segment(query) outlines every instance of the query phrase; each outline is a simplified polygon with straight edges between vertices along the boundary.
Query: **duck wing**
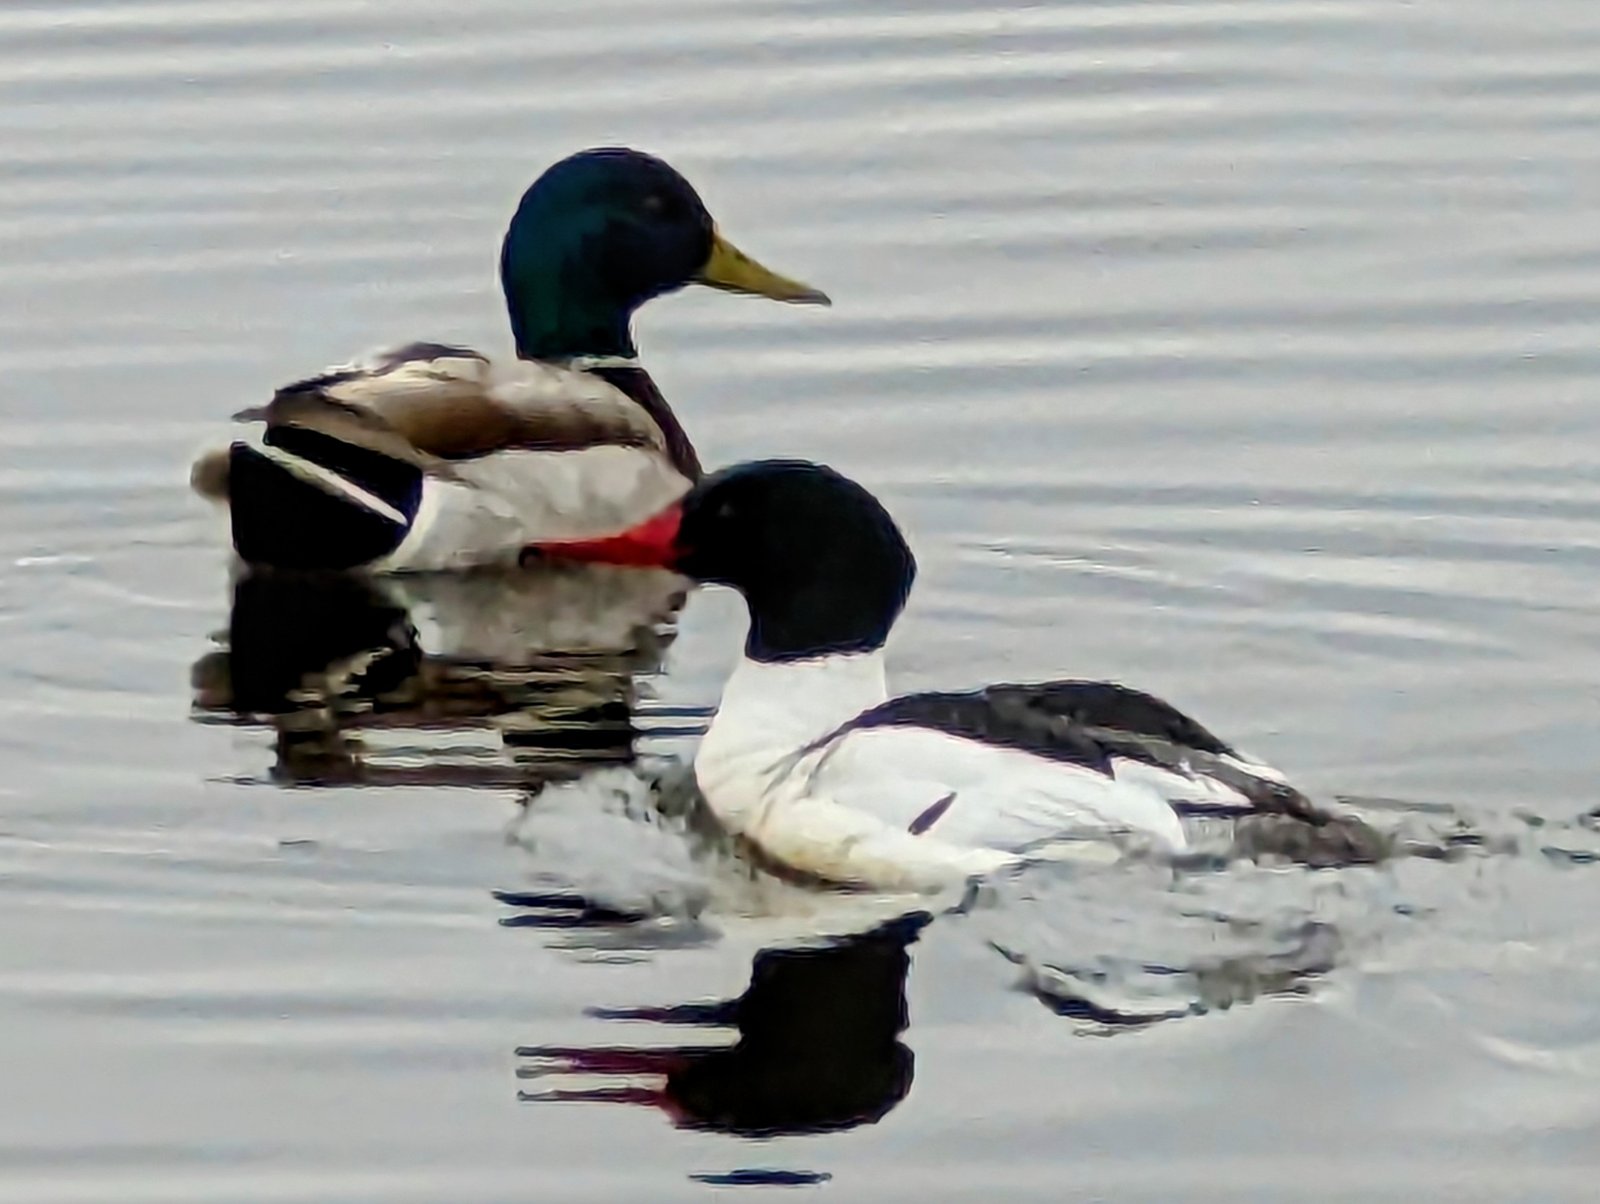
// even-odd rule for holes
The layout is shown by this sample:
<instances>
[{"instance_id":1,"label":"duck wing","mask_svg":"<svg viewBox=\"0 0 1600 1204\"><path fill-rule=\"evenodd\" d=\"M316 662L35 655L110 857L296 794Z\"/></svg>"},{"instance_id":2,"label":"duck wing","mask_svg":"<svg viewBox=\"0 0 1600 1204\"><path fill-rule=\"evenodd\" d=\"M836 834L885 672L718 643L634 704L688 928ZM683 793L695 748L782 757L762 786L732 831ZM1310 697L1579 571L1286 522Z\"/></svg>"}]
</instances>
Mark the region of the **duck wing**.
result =
<instances>
[{"instance_id":1,"label":"duck wing","mask_svg":"<svg viewBox=\"0 0 1600 1204\"><path fill-rule=\"evenodd\" d=\"M410 462L472 460L500 452L577 450L597 446L664 448L662 430L644 410L614 386L594 374L551 364L523 361L499 368L477 350L449 345L419 342L376 352L358 362L337 367L279 389L268 405L237 414L238 419L264 421L268 427L291 425L309 429Z\"/></svg>"},{"instance_id":2,"label":"duck wing","mask_svg":"<svg viewBox=\"0 0 1600 1204\"><path fill-rule=\"evenodd\" d=\"M1230 806L1226 799L1187 800L1180 792L1171 801L1180 809L1204 810L1207 803L1219 810L1244 810L1289 814L1306 820L1321 814L1312 802L1289 783L1280 771L1230 746L1186 714L1157 697L1113 682L1074 681L994 686L987 691L1002 712L1024 714L1033 722L1054 726L1064 724L1114 758L1164 771L1191 784L1205 780L1238 796L1240 803Z\"/></svg>"},{"instance_id":3,"label":"duck wing","mask_svg":"<svg viewBox=\"0 0 1600 1204\"><path fill-rule=\"evenodd\" d=\"M885 728L923 728L981 744L1024 753L1114 779L1136 781L1154 788L1180 812L1238 814L1264 811L1318 822L1323 814L1278 771L1238 752L1191 718L1159 698L1115 683L1070 680L1041 683L1001 684L970 692L934 692L900 696L862 713L825 738L824 745L854 732Z\"/></svg>"}]
</instances>

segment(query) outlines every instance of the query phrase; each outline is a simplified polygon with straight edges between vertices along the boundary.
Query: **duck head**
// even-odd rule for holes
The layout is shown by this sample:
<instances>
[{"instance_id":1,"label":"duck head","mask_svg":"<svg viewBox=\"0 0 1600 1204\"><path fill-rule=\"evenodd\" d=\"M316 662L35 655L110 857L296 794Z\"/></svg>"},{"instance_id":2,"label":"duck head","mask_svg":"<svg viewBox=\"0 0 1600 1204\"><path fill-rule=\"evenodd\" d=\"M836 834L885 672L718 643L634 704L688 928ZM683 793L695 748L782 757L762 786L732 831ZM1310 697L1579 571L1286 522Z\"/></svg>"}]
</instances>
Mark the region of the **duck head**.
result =
<instances>
[{"instance_id":1,"label":"duck head","mask_svg":"<svg viewBox=\"0 0 1600 1204\"><path fill-rule=\"evenodd\" d=\"M731 586L744 596L751 617L745 655L761 662L796 660L843 652L861 652L881 648L906 602L917 571L913 554L890 514L867 489L828 467L801 460L766 460L735 465L707 476L676 505L618 537L541 546L544 552L571 559L669 567L699 582Z\"/></svg>"},{"instance_id":2,"label":"duck head","mask_svg":"<svg viewBox=\"0 0 1600 1204\"><path fill-rule=\"evenodd\" d=\"M730 586L744 596L751 620L745 655L757 661L795 660L842 652L861 652L881 648L905 604L915 577L915 560L902 534L885 507L864 487L828 467L800 460L766 460L736 465L706 477L684 500L673 544L673 568L700 582Z\"/></svg>"},{"instance_id":3,"label":"duck head","mask_svg":"<svg viewBox=\"0 0 1600 1204\"><path fill-rule=\"evenodd\" d=\"M828 305L826 294L765 268L722 237L699 195L681 175L660 159L624 147L586 150L553 165L529 187L511 221L502 247L501 276L519 356L558 360L582 356L635 356L630 327L632 314L643 302L693 283L795 303Z\"/></svg>"}]
</instances>

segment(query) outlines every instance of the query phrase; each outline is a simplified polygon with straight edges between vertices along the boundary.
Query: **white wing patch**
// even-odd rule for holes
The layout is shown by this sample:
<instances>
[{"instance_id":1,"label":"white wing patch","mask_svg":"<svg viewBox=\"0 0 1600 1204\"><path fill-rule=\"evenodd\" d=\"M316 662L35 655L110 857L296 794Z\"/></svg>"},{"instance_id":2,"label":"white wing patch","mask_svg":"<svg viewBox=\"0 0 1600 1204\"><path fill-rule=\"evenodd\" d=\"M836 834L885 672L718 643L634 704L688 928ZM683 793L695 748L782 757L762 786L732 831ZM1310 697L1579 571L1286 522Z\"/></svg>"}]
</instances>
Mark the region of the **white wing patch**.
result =
<instances>
[{"instance_id":1,"label":"white wing patch","mask_svg":"<svg viewBox=\"0 0 1600 1204\"><path fill-rule=\"evenodd\" d=\"M1186 772L1124 757L1113 756L1111 764L1117 781L1131 784L1136 783L1157 794L1169 804L1190 804L1229 810L1247 810L1252 808L1252 802L1238 790L1205 773L1191 770Z\"/></svg>"},{"instance_id":2,"label":"white wing patch","mask_svg":"<svg viewBox=\"0 0 1600 1204\"><path fill-rule=\"evenodd\" d=\"M1092 769L922 727L869 728L848 732L819 752L806 773L808 790L877 816L884 823L909 832L933 804L953 793L954 799L925 831L956 844L1013 850L1078 829L1144 833L1175 849L1187 843L1181 823L1153 782L1138 775L1107 776Z\"/></svg>"}]
</instances>

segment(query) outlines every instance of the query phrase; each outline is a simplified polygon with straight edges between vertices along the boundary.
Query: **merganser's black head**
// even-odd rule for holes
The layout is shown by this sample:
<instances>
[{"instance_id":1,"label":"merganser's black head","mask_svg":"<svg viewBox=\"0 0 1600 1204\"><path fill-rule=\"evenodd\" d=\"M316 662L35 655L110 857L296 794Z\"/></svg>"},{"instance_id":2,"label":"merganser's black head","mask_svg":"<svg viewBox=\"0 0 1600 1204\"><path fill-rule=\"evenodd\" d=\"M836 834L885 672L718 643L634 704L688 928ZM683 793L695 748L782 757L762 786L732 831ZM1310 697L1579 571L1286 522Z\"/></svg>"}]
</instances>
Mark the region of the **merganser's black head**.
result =
<instances>
[{"instance_id":1,"label":"merganser's black head","mask_svg":"<svg viewBox=\"0 0 1600 1204\"><path fill-rule=\"evenodd\" d=\"M880 648L904 606L915 577L915 559L890 514L868 490L830 468L804 461L770 460L737 465L708 476L685 498L674 541L675 568L698 581L732 586L746 598L751 622L746 651L752 659L767 661L798 660L836 652L858 652Z\"/></svg>"},{"instance_id":2,"label":"merganser's black head","mask_svg":"<svg viewBox=\"0 0 1600 1204\"><path fill-rule=\"evenodd\" d=\"M505 235L501 259L501 278L519 355L526 358L560 360L583 356L635 356L629 321L634 311L646 301L694 282L796 303L829 304L824 293L765 269L722 238L700 196L679 173L660 159L624 147L586 150L554 164L526 191Z\"/></svg>"},{"instance_id":3,"label":"merganser's black head","mask_svg":"<svg viewBox=\"0 0 1600 1204\"><path fill-rule=\"evenodd\" d=\"M915 559L890 514L868 490L830 468L800 460L766 460L735 465L705 477L676 505L622 533L595 539L537 544L543 554L576 560L669 567L700 582L732 586L746 598L751 621L746 654L761 661L799 660L837 652L861 652L881 647L905 603L915 577Z\"/></svg>"}]
</instances>

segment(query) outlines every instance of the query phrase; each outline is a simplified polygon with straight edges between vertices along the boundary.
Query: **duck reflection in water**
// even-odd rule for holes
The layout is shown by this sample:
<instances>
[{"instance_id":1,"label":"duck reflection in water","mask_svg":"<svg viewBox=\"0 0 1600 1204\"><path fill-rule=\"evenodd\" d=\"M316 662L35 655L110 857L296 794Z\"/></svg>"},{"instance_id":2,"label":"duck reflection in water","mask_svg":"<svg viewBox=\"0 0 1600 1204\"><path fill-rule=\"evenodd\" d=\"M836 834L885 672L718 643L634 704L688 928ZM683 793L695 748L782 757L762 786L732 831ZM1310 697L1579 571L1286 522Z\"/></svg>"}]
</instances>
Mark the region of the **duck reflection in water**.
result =
<instances>
[{"instance_id":1,"label":"duck reflection in water","mask_svg":"<svg viewBox=\"0 0 1600 1204\"><path fill-rule=\"evenodd\" d=\"M837 1131L878 1121L907 1097L913 1078L913 1054L900 1038L907 1026L906 981L910 963L908 948L931 918L917 911L870 930L823 944L765 949L754 957L749 987L736 999L709 1003L592 1011L602 1019L737 1030L737 1041L660 1047L544 1045L518 1048L518 1056L528 1060L517 1072L522 1080L600 1080L592 1085L551 1085L518 1093L527 1102L603 1102L660 1107L678 1126L752 1137Z\"/></svg>"},{"instance_id":2,"label":"duck reflection in water","mask_svg":"<svg viewBox=\"0 0 1600 1204\"><path fill-rule=\"evenodd\" d=\"M246 572L236 580L225 645L202 656L192 668L196 717L217 722L269 723L276 733L275 777L298 784L439 785L507 788L574 777L597 765L627 763L634 757L636 680L658 668L684 595L683 580L665 571L551 564L513 572L403 578ZM492 753L454 739L422 745L425 733L491 732L498 738ZM410 746L384 749L374 742L398 733Z\"/></svg>"}]
</instances>

